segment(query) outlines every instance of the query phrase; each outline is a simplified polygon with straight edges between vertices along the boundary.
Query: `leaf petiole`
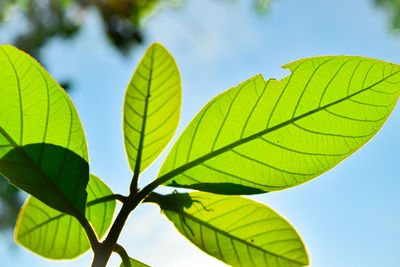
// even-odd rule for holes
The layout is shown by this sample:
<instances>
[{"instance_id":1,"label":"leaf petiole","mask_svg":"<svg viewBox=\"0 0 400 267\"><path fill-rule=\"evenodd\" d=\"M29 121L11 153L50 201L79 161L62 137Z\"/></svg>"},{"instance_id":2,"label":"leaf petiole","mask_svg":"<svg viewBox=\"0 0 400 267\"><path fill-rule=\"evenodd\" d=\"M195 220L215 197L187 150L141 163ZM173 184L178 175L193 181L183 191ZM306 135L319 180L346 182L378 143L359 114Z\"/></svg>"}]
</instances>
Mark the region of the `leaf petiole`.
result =
<instances>
[{"instance_id":1,"label":"leaf petiole","mask_svg":"<svg viewBox=\"0 0 400 267\"><path fill-rule=\"evenodd\" d=\"M130 259L126 251L122 246L117 243L118 244L115 244L113 251L117 253L121 258L123 262L124 267L131 267Z\"/></svg>"}]
</instances>

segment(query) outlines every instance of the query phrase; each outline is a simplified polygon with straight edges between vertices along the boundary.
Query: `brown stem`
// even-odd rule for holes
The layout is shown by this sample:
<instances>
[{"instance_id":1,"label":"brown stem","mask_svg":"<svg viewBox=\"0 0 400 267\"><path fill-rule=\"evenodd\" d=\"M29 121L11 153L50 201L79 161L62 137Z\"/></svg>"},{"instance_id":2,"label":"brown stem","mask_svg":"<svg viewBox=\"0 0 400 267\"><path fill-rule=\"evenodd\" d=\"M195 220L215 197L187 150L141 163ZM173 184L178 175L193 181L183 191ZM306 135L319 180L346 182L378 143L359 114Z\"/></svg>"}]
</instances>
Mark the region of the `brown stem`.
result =
<instances>
[{"instance_id":1,"label":"brown stem","mask_svg":"<svg viewBox=\"0 0 400 267\"><path fill-rule=\"evenodd\" d=\"M126 251L121 245L117 244L114 247L114 252L118 253L120 256L122 260L123 264L124 267L131 267L130 259L129 256Z\"/></svg>"},{"instance_id":2,"label":"brown stem","mask_svg":"<svg viewBox=\"0 0 400 267\"><path fill-rule=\"evenodd\" d=\"M152 191L164 182L169 179L175 175L175 171L173 171L155 180L146 186L141 190L137 192L131 191L129 196L124 199L123 205L108 234L107 237L103 243L101 243L99 249L94 250L95 256L91 267L105 267L114 248L115 244L116 244L124 226L129 215Z\"/></svg>"},{"instance_id":3,"label":"brown stem","mask_svg":"<svg viewBox=\"0 0 400 267\"><path fill-rule=\"evenodd\" d=\"M103 243L101 243L99 249L94 250L95 256L91 267L105 267L122 231L123 228L129 215L138 205L144 199L155 189L153 182L142 190L135 194L133 191L124 202L123 205L112 226L107 237Z\"/></svg>"}]
</instances>

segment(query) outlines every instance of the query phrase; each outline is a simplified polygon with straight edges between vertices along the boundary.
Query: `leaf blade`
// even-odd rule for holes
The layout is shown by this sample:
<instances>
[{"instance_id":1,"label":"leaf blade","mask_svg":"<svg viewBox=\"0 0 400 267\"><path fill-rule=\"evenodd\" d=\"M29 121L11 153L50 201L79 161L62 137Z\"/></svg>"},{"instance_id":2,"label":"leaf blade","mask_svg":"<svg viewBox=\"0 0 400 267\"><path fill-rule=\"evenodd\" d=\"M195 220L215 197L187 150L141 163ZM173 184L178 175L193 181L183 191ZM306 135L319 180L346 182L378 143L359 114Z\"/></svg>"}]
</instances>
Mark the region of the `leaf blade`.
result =
<instances>
[{"instance_id":1,"label":"leaf blade","mask_svg":"<svg viewBox=\"0 0 400 267\"><path fill-rule=\"evenodd\" d=\"M15 229L15 239L17 243L31 251L43 257L51 259L70 259L78 257L90 249L90 245L84 230L76 219L69 215L61 213L49 207L34 197L29 197L20 212ZM106 233L111 224L116 205L116 200L109 200L105 202L95 202L104 197L111 195L112 191L97 177L91 174L88 186L88 205L86 209L87 218L94 228L97 234L101 238Z\"/></svg>"},{"instance_id":2,"label":"leaf blade","mask_svg":"<svg viewBox=\"0 0 400 267\"><path fill-rule=\"evenodd\" d=\"M162 211L178 230L183 235L195 245L208 254L232 266L304 266L308 264L308 256L303 243L297 233L289 223L270 208L260 203L242 197L234 196L227 197L203 192L193 192L188 194L172 194L158 198L155 202L160 205Z\"/></svg>"},{"instance_id":3,"label":"leaf blade","mask_svg":"<svg viewBox=\"0 0 400 267\"><path fill-rule=\"evenodd\" d=\"M0 50L0 78L2 82L2 88L0 92L0 101L2 108L0 115L0 170L10 181L29 193L51 205L58 210L72 214L84 214L87 194L85 190L89 175L88 166L88 155L84 132L76 110L68 96L64 91L46 72L37 62L28 55L9 45L1 45ZM79 168L80 175L71 176L70 180L72 184L78 185L75 192L69 191L69 187L60 186L59 183L65 182L68 171L64 166L71 164ZM17 164L23 164L26 169L35 174L31 178L21 173L8 170ZM45 161L53 156L59 159L57 171ZM37 183L41 183L40 188ZM9 161L10 156L13 160Z\"/></svg>"},{"instance_id":4,"label":"leaf blade","mask_svg":"<svg viewBox=\"0 0 400 267\"><path fill-rule=\"evenodd\" d=\"M356 57L333 56L305 59L285 65L293 73L280 81L272 80L265 81L260 74L218 96L204 107L181 135L169 154L160 171L158 179L166 185L196 189L217 193L234 194L258 193L285 189L305 182L329 170L358 149L378 131L394 107L399 95L400 83L400 66L366 58ZM230 189L221 192L220 183L227 184ZM250 192L249 187L257 190Z\"/></svg>"},{"instance_id":5,"label":"leaf blade","mask_svg":"<svg viewBox=\"0 0 400 267\"><path fill-rule=\"evenodd\" d=\"M126 92L124 104L124 137L125 147L130 167L134 173L139 173L149 166L168 144L176 130L179 121L181 101L181 96L180 73L172 56L162 45L155 43L149 47L134 73Z\"/></svg>"},{"instance_id":6,"label":"leaf blade","mask_svg":"<svg viewBox=\"0 0 400 267\"><path fill-rule=\"evenodd\" d=\"M130 259L130 263L131 267L149 267L149 265L143 263L133 258L128 258ZM120 267L124 267L125 266L122 262L120 265Z\"/></svg>"}]
</instances>

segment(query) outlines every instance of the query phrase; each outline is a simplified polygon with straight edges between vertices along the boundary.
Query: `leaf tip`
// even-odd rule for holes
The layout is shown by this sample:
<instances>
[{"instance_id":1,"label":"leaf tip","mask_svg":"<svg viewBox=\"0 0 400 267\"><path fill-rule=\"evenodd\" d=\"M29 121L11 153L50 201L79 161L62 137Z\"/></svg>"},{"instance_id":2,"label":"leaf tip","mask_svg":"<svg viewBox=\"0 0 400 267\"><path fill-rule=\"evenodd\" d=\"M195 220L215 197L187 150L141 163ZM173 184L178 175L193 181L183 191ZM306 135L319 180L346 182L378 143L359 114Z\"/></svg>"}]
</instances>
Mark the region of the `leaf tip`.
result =
<instances>
[{"instance_id":1,"label":"leaf tip","mask_svg":"<svg viewBox=\"0 0 400 267\"><path fill-rule=\"evenodd\" d=\"M149 46L148 51L155 49L159 49L163 51L168 51L161 43L155 42L153 43Z\"/></svg>"}]
</instances>

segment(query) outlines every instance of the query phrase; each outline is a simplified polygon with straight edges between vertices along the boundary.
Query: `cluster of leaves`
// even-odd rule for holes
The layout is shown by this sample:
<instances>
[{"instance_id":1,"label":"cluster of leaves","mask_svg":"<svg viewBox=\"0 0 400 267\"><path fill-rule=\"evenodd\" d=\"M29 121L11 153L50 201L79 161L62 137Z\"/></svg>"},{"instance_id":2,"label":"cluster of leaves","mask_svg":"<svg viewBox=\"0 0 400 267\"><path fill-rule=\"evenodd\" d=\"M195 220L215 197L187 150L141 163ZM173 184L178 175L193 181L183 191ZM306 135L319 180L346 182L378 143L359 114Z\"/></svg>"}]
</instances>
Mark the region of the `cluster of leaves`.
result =
<instances>
[{"instance_id":1,"label":"cluster of leaves","mask_svg":"<svg viewBox=\"0 0 400 267\"><path fill-rule=\"evenodd\" d=\"M6 23L9 17L16 13L20 13L29 26L28 29L22 30L15 37L13 44L17 47L27 52L34 57L38 59L40 49L51 39L57 37L65 39L70 38L77 34L84 22L89 9L97 9L103 21L105 31L114 46L122 52L126 51L142 41L142 34L140 30L140 21L147 13L152 11L160 0L145 1L141 0L103 1L81 0L2 0L0 3L0 23ZM15 224L18 212L22 204L18 191L15 187L4 182L4 178L0 177L1 188L0 195L1 214L0 223L0 230L7 230ZM61 84L64 89L68 91L74 81L66 80Z\"/></svg>"},{"instance_id":2,"label":"cluster of leaves","mask_svg":"<svg viewBox=\"0 0 400 267\"><path fill-rule=\"evenodd\" d=\"M161 3L176 6L182 5L184 1L174 0L167 0L163 1L157 0L115 0L111 1L77 0L4 0L0 2L0 23L5 23L12 14L19 12L29 25L29 29L23 30L17 34L13 43L15 46L25 51L35 58L39 58L41 48L50 40L55 37L64 38L62 39L70 38L77 34L84 22L88 9L94 9L98 11L103 21L105 31L112 44L122 52L126 52L137 44L142 42L143 36L140 26L142 19L147 15L155 10ZM4 182L4 178L0 177L1 188L0 195L1 214L0 223L0 230L6 230L14 225L17 217L18 211L22 204L21 199L18 194L18 189ZM271 0L255 0L257 11L263 13L269 7ZM64 80L61 84L64 89L69 91L74 80Z\"/></svg>"},{"instance_id":3,"label":"cluster of leaves","mask_svg":"<svg viewBox=\"0 0 400 267\"><path fill-rule=\"evenodd\" d=\"M130 213L142 202L156 203L181 234L206 253L230 265L237 266L307 266L309 261L305 246L294 228L282 217L265 205L240 196L282 190L304 183L332 168L367 142L380 128L395 106L400 92L400 66L368 58L341 56L307 58L282 66L292 74L279 81L258 75L222 93L209 102L196 116L181 135L169 153L156 179L140 190L137 186L139 176L160 154L174 135L179 121L181 102L181 84L179 71L173 57L160 44L153 44L145 53L127 88L124 103L123 128L126 153L133 175L128 196L114 194L101 179L89 173L88 154L85 136L76 109L65 92L33 58L11 46L0 46L0 104L0 171L12 183L31 195L21 209L15 231L15 238L18 243L37 254L50 259L69 259L77 257L92 248L94 252L93 266L105 266L112 252L118 253L123 261L122 266L147 266L129 257L124 248L117 243L121 231ZM165 185L200 190L189 193L159 194L153 191L160 185ZM123 203L116 220L112 220L117 200ZM107 237L101 240L110 227Z\"/></svg>"}]
</instances>

